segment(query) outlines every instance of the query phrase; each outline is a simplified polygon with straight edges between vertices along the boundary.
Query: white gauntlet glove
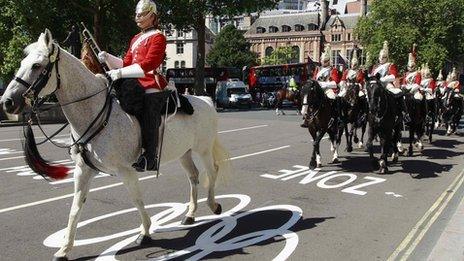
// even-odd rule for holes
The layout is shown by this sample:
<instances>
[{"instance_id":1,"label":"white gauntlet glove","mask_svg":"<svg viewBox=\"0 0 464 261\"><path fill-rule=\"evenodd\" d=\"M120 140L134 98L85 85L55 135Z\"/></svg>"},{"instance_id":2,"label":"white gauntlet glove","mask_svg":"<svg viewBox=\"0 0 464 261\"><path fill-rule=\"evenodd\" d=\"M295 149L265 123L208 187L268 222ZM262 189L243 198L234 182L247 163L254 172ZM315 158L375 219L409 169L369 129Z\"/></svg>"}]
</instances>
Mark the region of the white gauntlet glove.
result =
<instances>
[{"instance_id":1,"label":"white gauntlet glove","mask_svg":"<svg viewBox=\"0 0 464 261\"><path fill-rule=\"evenodd\" d=\"M109 68L112 69L122 68L123 67L123 63L122 59L113 55L109 54L105 51L102 51L98 53L98 60L102 63L106 63Z\"/></svg>"},{"instance_id":2,"label":"white gauntlet glove","mask_svg":"<svg viewBox=\"0 0 464 261\"><path fill-rule=\"evenodd\" d=\"M122 78L141 78L145 76L145 74L142 68L141 68L139 64L132 64L132 65L118 69L114 69L107 72L107 75L114 81L115 81Z\"/></svg>"}]
</instances>

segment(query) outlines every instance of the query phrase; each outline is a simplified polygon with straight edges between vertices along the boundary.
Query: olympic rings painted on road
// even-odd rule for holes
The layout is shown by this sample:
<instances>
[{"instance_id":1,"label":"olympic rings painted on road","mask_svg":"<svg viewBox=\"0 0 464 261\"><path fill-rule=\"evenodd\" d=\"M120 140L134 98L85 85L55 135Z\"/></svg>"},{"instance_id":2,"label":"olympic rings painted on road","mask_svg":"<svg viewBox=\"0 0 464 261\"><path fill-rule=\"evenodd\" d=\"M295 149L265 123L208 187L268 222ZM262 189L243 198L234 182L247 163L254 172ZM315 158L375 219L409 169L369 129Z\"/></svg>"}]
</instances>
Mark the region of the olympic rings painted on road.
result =
<instances>
[{"instance_id":1,"label":"olympic rings painted on road","mask_svg":"<svg viewBox=\"0 0 464 261\"><path fill-rule=\"evenodd\" d=\"M297 246L298 242L298 235L288 229L295 225L302 216L302 211L299 207L290 205L277 205L264 207L246 211L236 214L237 212L242 210L249 204L251 200L249 196L240 194L231 194L218 196L215 199L224 199L228 198L240 200L236 206L220 215L211 215L198 217L193 225L185 226L178 221L167 224L167 222L181 216L188 208L188 203L167 203L155 204L146 206L146 209L157 208L163 208L165 209L151 217L152 225L150 229L150 233L176 231L183 230L198 226L215 221L220 221L209 228L200 235L196 240L194 246L187 246L186 249L174 252L164 256L158 257L151 260L167 260L194 254L188 257L189 260L199 260L214 252L220 252L229 251L246 247L268 240L277 236L282 236L285 240L285 246L273 260L285 260L293 253ZM218 242L234 230L238 223L239 219L262 212L280 210L291 212L291 216L284 224L277 228L261 230L238 236L224 241ZM134 242L139 235L140 228L136 228L110 235L88 239L76 240L74 246L80 246L99 243L118 238L130 236L108 248L96 259L98 261L117 260L115 256L118 252ZM46 238L43 242L45 246L56 248L61 247L65 232L65 228ZM79 223L77 227L82 227L98 221L124 214L136 211L136 208L132 208L111 213L84 221ZM199 200L199 202L205 202L206 198Z\"/></svg>"}]
</instances>

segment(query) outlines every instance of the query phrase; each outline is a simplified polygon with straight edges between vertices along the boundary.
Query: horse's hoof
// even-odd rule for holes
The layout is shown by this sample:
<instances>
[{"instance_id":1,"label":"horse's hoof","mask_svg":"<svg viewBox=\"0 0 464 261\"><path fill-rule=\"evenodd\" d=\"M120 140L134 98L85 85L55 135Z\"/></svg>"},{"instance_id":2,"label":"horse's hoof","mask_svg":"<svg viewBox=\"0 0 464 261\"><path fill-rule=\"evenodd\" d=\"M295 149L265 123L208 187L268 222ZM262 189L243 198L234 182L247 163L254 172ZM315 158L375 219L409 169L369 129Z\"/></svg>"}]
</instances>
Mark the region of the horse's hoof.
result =
<instances>
[{"instance_id":1,"label":"horse's hoof","mask_svg":"<svg viewBox=\"0 0 464 261\"><path fill-rule=\"evenodd\" d=\"M222 212L222 207L218 202L217 205L216 209L213 213L216 215L220 215Z\"/></svg>"},{"instance_id":2,"label":"horse's hoof","mask_svg":"<svg viewBox=\"0 0 464 261\"><path fill-rule=\"evenodd\" d=\"M136 240L135 243L139 246L144 246L149 244L152 240L150 236L148 236L140 234Z\"/></svg>"},{"instance_id":3,"label":"horse's hoof","mask_svg":"<svg viewBox=\"0 0 464 261\"><path fill-rule=\"evenodd\" d=\"M62 257L58 257L54 256L52 260L53 261L68 261L68 258L66 256Z\"/></svg>"},{"instance_id":4,"label":"horse's hoof","mask_svg":"<svg viewBox=\"0 0 464 261\"><path fill-rule=\"evenodd\" d=\"M353 146L352 148L351 146L347 148L347 152L352 152L353 150Z\"/></svg>"},{"instance_id":5,"label":"horse's hoof","mask_svg":"<svg viewBox=\"0 0 464 261\"><path fill-rule=\"evenodd\" d=\"M309 168L311 169L315 169L317 165L317 164L316 160L311 160L309 164Z\"/></svg>"},{"instance_id":6,"label":"horse's hoof","mask_svg":"<svg viewBox=\"0 0 464 261\"><path fill-rule=\"evenodd\" d=\"M316 167L317 168L321 168L322 166L322 164L318 163Z\"/></svg>"},{"instance_id":7,"label":"horse's hoof","mask_svg":"<svg viewBox=\"0 0 464 261\"><path fill-rule=\"evenodd\" d=\"M386 167L384 167L379 170L379 174L387 174L388 172L388 168Z\"/></svg>"},{"instance_id":8,"label":"horse's hoof","mask_svg":"<svg viewBox=\"0 0 464 261\"><path fill-rule=\"evenodd\" d=\"M185 216L182 221L181 224L184 225L190 225L194 224L195 220L194 217L191 217Z\"/></svg>"},{"instance_id":9,"label":"horse's hoof","mask_svg":"<svg viewBox=\"0 0 464 261\"><path fill-rule=\"evenodd\" d=\"M414 151L410 150L408 152L408 157L412 157L413 156L413 152Z\"/></svg>"},{"instance_id":10,"label":"horse's hoof","mask_svg":"<svg viewBox=\"0 0 464 261\"><path fill-rule=\"evenodd\" d=\"M399 155L403 156L405 152L404 150L398 150Z\"/></svg>"},{"instance_id":11,"label":"horse's hoof","mask_svg":"<svg viewBox=\"0 0 464 261\"><path fill-rule=\"evenodd\" d=\"M363 148L363 143L361 142L358 143L358 148L361 149Z\"/></svg>"},{"instance_id":12,"label":"horse's hoof","mask_svg":"<svg viewBox=\"0 0 464 261\"><path fill-rule=\"evenodd\" d=\"M334 158L332 161L333 164L336 164L340 162L338 158Z\"/></svg>"},{"instance_id":13,"label":"horse's hoof","mask_svg":"<svg viewBox=\"0 0 464 261\"><path fill-rule=\"evenodd\" d=\"M354 143L358 143L359 141L358 137L354 137Z\"/></svg>"},{"instance_id":14,"label":"horse's hoof","mask_svg":"<svg viewBox=\"0 0 464 261\"><path fill-rule=\"evenodd\" d=\"M391 161L393 162L391 163L398 163L398 157L393 157Z\"/></svg>"}]
</instances>

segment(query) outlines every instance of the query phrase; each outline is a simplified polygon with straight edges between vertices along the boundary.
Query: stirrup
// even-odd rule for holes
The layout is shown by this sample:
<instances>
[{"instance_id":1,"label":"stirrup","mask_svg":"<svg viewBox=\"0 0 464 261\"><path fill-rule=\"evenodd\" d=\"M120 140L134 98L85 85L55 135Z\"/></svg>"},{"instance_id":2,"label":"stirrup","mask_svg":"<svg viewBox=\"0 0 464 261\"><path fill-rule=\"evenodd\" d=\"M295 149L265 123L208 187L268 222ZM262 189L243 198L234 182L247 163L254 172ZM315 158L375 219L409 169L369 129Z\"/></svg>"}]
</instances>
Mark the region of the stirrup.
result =
<instances>
[{"instance_id":1,"label":"stirrup","mask_svg":"<svg viewBox=\"0 0 464 261\"><path fill-rule=\"evenodd\" d=\"M132 166L138 172L153 171L157 171L158 164L157 163L157 159L153 160L153 164L150 165L152 166L149 166L147 157L146 156L142 154L138 159L137 162L133 163Z\"/></svg>"}]
</instances>

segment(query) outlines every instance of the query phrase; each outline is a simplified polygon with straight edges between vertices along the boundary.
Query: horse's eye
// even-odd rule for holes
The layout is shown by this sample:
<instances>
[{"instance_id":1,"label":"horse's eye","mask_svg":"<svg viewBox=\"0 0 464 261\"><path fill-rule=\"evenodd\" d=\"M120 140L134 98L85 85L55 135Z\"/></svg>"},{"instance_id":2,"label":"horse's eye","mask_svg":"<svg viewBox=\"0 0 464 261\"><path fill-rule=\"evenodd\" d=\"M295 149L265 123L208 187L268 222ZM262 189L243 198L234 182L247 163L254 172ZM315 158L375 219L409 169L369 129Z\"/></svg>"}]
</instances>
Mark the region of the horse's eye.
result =
<instances>
[{"instance_id":1,"label":"horse's eye","mask_svg":"<svg viewBox=\"0 0 464 261\"><path fill-rule=\"evenodd\" d=\"M35 70L40 68L41 66L41 64L39 63L35 63L32 65L32 69Z\"/></svg>"}]
</instances>

